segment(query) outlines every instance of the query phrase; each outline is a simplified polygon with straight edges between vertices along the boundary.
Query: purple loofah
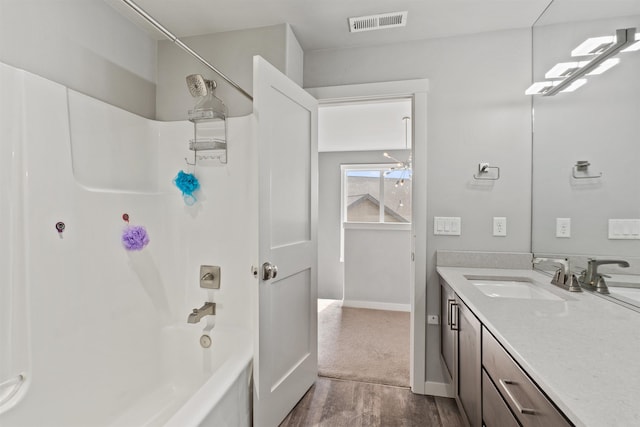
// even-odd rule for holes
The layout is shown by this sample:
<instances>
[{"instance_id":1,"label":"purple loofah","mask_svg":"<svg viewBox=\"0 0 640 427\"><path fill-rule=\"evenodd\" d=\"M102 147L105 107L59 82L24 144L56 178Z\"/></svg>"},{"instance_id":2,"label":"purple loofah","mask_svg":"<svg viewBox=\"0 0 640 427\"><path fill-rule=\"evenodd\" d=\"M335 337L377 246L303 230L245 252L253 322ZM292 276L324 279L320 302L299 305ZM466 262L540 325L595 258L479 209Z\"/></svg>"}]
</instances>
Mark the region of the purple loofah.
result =
<instances>
[{"instance_id":1,"label":"purple loofah","mask_svg":"<svg viewBox=\"0 0 640 427\"><path fill-rule=\"evenodd\" d=\"M149 242L149 238L146 229L142 226L127 226L124 231L122 237L122 242L126 250L133 251L140 250L144 248Z\"/></svg>"}]
</instances>

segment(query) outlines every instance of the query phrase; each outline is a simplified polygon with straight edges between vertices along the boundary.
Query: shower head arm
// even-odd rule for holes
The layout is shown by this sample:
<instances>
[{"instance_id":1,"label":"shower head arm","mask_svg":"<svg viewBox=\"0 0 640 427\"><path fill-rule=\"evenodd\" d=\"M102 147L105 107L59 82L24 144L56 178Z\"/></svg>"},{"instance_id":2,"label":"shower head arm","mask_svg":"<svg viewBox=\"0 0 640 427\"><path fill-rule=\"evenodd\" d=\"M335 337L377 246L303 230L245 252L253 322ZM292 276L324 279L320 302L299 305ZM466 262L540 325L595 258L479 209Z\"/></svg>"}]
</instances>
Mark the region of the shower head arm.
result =
<instances>
[{"instance_id":1,"label":"shower head arm","mask_svg":"<svg viewBox=\"0 0 640 427\"><path fill-rule=\"evenodd\" d=\"M200 55L180 40L175 35L139 6L131 0L120 0L124 3L144 19L165 36L179 47L191 55L213 71L246 97L252 101L253 101L253 97L241 87L231 79L219 70Z\"/></svg>"}]
</instances>

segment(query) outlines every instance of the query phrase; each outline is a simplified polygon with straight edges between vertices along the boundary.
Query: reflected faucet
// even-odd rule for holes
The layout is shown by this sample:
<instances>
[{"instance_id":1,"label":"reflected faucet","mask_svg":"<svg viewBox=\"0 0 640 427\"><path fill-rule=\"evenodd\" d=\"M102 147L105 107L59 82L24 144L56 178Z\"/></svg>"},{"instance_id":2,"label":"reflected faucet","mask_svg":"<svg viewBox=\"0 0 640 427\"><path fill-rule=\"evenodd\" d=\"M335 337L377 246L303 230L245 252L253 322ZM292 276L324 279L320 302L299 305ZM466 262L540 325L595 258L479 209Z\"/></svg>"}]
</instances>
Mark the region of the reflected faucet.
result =
<instances>
[{"instance_id":1,"label":"reflected faucet","mask_svg":"<svg viewBox=\"0 0 640 427\"><path fill-rule=\"evenodd\" d=\"M547 258L535 257L533 260L533 264L546 263L552 263L560 267L556 270L550 283L566 289L571 292L582 292L577 278L571 273L569 261L567 258Z\"/></svg>"},{"instance_id":2,"label":"reflected faucet","mask_svg":"<svg viewBox=\"0 0 640 427\"><path fill-rule=\"evenodd\" d=\"M597 260L592 258L588 260L587 269L582 272L579 278L580 283L581 283L589 289L594 290L602 294L610 294L604 278L609 276L597 272L598 265L612 264L616 264L620 267L626 268L631 265L625 260Z\"/></svg>"},{"instance_id":3,"label":"reflected faucet","mask_svg":"<svg viewBox=\"0 0 640 427\"><path fill-rule=\"evenodd\" d=\"M210 302L205 302L203 306L199 309L193 309L192 313L189 313L187 323L197 323L204 317L210 315L216 315L216 303Z\"/></svg>"}]
</instances>

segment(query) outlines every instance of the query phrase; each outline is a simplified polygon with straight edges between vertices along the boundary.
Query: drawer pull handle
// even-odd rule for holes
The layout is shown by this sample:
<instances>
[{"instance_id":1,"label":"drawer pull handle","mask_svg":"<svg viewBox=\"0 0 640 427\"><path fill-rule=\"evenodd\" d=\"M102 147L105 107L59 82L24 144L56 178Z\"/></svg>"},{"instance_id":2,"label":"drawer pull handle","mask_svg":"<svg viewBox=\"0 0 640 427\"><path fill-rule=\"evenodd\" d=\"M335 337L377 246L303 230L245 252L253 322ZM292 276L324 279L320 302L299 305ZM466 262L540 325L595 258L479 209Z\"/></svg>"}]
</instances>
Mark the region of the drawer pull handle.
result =
<instances>
[{"instance_id":1,"label":"drawer pull handle","mask_svg":"<svg viewBox=\"0 0 640 427\"><path fill-rule=\"evenodd\" d=\"M459 317L459 305L456 301L451 304L452 310L450 330L459 331L459 323L458 325ZM455 312L455 317L454 314L454 310Z\"/></svg>"},{"instance_id":2,"label":"drawer pull handle","mask_svg":"<svg viewBox=\"0 0 640 427\"><path fill-rule=\"evenodd\" d=\"M450 326L451 326L452 322L452 303L456 302L455 301L454 299L448 299L447 302L447 325Z\"/></svg>"},{"instance_id":3,"label":"drawer pull handle","mask_svg":"<svg viewBox=\"0 0 640 427\"><path fill-rule=\"evenodd\" d=\"M509 389L508 385L517 385L515 381L499 379L499 383L501 384L507 395L516 407L517 411L523 414L536 415L536 410L529 408L523 408L514 396Z\"/></svg>"}]
</instances>

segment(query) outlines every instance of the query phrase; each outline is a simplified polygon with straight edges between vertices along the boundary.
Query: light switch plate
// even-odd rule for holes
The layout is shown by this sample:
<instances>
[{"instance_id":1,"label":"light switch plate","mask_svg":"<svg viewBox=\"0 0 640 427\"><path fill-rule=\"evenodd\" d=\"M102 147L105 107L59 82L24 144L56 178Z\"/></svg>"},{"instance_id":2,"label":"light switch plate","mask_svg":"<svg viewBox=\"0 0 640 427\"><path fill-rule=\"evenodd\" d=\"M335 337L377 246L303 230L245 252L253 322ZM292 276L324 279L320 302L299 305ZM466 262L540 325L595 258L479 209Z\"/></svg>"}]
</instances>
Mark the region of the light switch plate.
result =
<instances>
[{"instance_id":1,"label":"light switch plate","mask_svg":"<svg viewBox=\"0 0 640 427\"><path fill-rule=\"evenodd\" d=\"M434 217L434 235L448 235L457 236L461 235L461 217Z\"/></svg>"},{"instance_id":2,"label":"light switch plate","mask_svg":"<svg viewBox=\"0 0 640 427\"><path fill-rule=\"evenodd\" d=\"M609 219L608 236L609 239L620 239L624 240L633 239L640 239L640 219Z\"/></svg>"},{"instance_id":3,"label":"light switch plate","mask_svg":"<svg viewBox=\"0 0 640 427\"><path fill-rule=\"evenodd\" d=\"M556 237L561 238L571 238L571 218L556 218Z\"/></svg>"},{"instance_id":4,"label":"light switch plate","mask_svg":"<svg viewBox=\"0 0 640 427\"><path fill-rule=\"evenodd\" d=\"M496 236L503 237L507 235L507 218L505 217L493 217L493 236Z\"/></svg>"}]
</instances>

